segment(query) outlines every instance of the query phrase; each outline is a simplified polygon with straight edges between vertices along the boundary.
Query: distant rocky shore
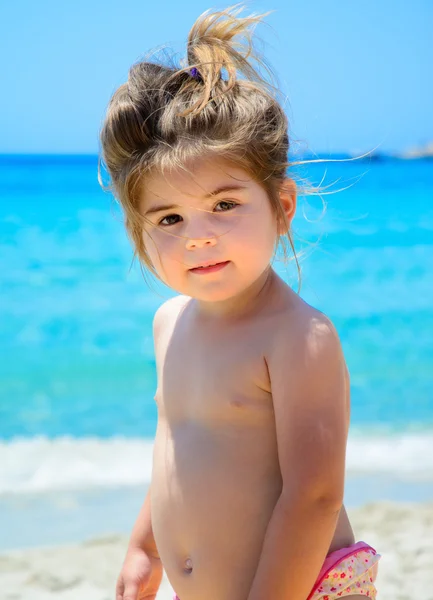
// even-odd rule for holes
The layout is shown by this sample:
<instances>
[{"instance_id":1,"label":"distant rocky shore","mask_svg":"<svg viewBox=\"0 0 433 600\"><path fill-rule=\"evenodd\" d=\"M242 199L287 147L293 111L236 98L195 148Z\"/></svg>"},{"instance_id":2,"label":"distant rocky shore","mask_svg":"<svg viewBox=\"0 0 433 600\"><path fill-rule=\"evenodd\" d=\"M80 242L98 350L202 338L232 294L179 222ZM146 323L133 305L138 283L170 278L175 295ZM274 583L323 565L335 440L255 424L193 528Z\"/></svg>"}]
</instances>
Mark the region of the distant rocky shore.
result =
<instances>
[{"instance_id":1,"label":"distant rocky shore","mask_svg":"<svg viewBox=\"0 0 433 600\"><path fill-rule=\"evenodd\" d=\"M410 160L433 160L433 141L423 145L413 146L399 152L364 149L355 150L348 152L333 152L327 153L323 151L316 153L312 153L309 151L303 151L299 149L292 149L294 159L309 160L315 160L319 159L330 160L339 160L352 159L361 160L366 162L377 161Z\"/></svg>"},{"instance_id":2,"label":"distant rocky shore","mask_svg":"<svg viewBox=\"0 0 433 600\"><path fill-rule=\"evenodd\" d=\"M430 142L422 146L414 146L407 149L401 152L373 152L365 157L365 160L382 160L397 159L404 160L427 159L433 160L433 142Z\"/></svg>"}]
</instances>

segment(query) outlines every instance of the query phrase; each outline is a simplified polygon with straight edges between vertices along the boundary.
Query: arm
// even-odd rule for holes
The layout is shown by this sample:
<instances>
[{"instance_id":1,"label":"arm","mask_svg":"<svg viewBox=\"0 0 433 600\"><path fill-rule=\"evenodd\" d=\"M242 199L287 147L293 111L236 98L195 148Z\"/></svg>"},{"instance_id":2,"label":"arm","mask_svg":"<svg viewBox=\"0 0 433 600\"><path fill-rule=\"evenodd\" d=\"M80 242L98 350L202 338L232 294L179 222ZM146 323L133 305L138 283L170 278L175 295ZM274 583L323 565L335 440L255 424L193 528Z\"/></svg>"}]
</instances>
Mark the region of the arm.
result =
<instances>
[{"instance_id":1,"label":"arm","mask_svg":"<svg viewBox=\"0 0 433 600\"><path fill-rule=\"evenodd\" d=\"M247 600L262 600L267 597L306 600L316 580L329 549L343 502L345 461L349 404L348 399L347 371L338 336L329 319L317 311L312 318L299 320L292 327L297 331L288 328L278 333L274 346L266 358L271 382L275 415L278 451L283 484L281 494L268 525L256 574Z\"/></svg>"},{"instance_id":2,"label":"arm","mask_svg":"<svg viewBox=\"0 0 433 600\"><path fill-rule=\"evenodd\" d=\"M150 491L148 491L133 528L130 538L128 549L135 548L140 548L150 555L159 558L159 554L155 542L152 530L151 522L150 501Z\"/></svg>"}]
</instances>

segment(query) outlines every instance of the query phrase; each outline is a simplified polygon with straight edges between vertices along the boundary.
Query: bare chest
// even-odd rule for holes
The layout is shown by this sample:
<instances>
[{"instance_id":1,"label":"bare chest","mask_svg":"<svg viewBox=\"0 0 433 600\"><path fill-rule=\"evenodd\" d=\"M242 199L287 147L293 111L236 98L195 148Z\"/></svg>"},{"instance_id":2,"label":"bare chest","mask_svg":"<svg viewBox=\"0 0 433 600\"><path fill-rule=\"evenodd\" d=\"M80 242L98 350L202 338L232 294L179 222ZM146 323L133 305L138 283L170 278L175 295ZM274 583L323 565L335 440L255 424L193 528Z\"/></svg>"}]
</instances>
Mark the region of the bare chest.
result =
<instances>
[{"instance_id":1,"label":"bare chest","mask_svg":"<svg viewBox=\"0 0 433 600\"><path fill-rule=\"evenodd\" d=\"M235 421L241 419L259 420L269 417L273 413L272 398L269 391L268 375L262 349L253 336L249 341L233 335L198 336L187 335L183 332L172 332L160 346L157 356L158 386L155 398L159 409L169 421L191 419L197 421Z\"/></svg>"}]
</instances>

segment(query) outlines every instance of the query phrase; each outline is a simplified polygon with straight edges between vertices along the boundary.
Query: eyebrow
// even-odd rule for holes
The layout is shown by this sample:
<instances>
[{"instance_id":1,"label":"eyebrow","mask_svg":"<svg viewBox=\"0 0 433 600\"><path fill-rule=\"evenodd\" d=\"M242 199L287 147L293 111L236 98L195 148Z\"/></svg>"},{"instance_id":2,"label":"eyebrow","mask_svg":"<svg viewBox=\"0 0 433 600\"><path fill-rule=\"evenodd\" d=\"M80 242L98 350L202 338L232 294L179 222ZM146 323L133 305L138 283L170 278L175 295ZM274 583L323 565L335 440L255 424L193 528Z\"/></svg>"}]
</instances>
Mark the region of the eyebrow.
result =
<instances>
[{"instance_id":1,"label":"eyebrow","mask_svg":"<svg viewBox=\"0 0 433 600\"><path fill-rule=\"evenodd\" d=\"M217 188L213 191L201 197L205 200L223 193L249 189L245 186L239 185L232 185L227 185L221 186ZM180 208L179 205L173 204L171 205L159 205L151 206L145 213L146 215L153 214L158 212Z\"/></svg>"}]
</instances>

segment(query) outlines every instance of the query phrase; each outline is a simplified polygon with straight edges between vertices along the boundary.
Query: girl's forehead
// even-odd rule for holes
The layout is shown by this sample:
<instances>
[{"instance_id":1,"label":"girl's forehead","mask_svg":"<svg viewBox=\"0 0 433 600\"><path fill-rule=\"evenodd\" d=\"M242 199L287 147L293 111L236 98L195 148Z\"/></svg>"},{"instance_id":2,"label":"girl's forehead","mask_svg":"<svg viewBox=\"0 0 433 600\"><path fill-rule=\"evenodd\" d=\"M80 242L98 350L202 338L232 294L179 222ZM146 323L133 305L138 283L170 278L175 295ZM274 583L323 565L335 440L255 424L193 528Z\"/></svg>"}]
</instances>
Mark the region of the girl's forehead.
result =
<instances>
[{"instance_id":1,"label":"girl's forehead","mask_svg":"<svg viewBox=\"0 0 433 600\"><path fill-rule=\"evenodd\" d=\"M211 161L206 161L196 165L188 170L178 168L166 173L156 173L145 179L142 200L146 202L152 199L160 197L187 197L206 198L225 188L232 188L247 189L252 187L255 183L251 176L239 166L220 159L215 159Z\"/></svg>"}]
</instances>

